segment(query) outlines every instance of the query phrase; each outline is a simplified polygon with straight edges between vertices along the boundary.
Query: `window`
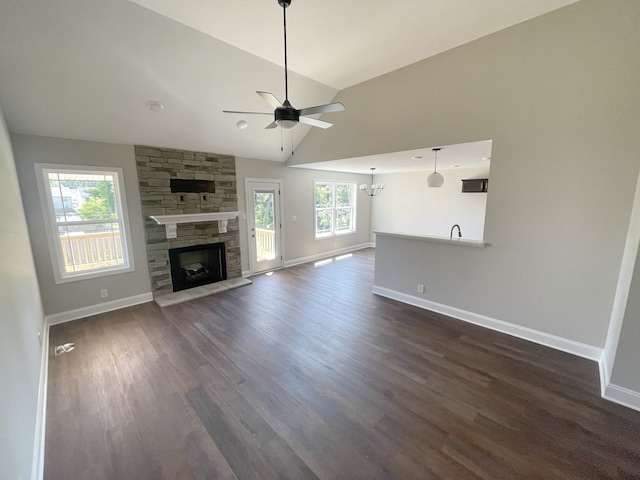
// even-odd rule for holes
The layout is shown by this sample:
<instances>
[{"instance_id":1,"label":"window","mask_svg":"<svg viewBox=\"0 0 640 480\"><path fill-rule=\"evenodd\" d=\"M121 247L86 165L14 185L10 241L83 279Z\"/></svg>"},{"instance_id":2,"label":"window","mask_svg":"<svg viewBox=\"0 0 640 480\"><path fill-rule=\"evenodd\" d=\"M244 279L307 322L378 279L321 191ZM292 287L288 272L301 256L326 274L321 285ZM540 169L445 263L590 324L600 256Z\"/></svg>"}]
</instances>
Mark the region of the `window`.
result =
<instances>
[{"instance_id":1,"label":"window","mask_svg":"<svg viewBox=\"0 0 640 480\"><path fill-rule=\"evenodd\" d=\"M53 165L36 164L36 172L52 259L54 274L56 283L61 283L114 274L133 270L127 216L125 205L122 170L118 168L99 168L79 166Z\"/></svg>"},{"instance_id":2,"label":"window","mask_svg":"<svg viewBox=\"0 0 640 480\"><path fill-rule=\"evenodd\" d=\"M356 184L331 182L325 182L315 181L315 237L320 238L342 234L355 232L355 200Z\"/></svg>"}]
</instances>

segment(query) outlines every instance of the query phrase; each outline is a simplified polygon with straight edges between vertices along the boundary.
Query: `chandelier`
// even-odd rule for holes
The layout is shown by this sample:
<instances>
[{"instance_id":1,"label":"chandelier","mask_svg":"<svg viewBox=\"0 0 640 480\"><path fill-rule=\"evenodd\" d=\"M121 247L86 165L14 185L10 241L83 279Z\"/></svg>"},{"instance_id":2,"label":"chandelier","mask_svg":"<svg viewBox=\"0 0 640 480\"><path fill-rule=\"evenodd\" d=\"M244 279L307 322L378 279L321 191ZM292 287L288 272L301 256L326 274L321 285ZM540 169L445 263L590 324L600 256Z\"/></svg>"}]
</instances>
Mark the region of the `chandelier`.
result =
<instances>
[{"instance_id":1,"label":"chandelier","mask_svg":"<svg viewBox=\"0 0 640 480\"><path fill-rule=\"evenodd\" d=\"M384 188L384 184L373 184L373 174L376 167L371 167L371 184L369 188L366 184L360 184L359 189L367 195L371 197L376 196L381 193Z\"/></svg>"}]
</instances>

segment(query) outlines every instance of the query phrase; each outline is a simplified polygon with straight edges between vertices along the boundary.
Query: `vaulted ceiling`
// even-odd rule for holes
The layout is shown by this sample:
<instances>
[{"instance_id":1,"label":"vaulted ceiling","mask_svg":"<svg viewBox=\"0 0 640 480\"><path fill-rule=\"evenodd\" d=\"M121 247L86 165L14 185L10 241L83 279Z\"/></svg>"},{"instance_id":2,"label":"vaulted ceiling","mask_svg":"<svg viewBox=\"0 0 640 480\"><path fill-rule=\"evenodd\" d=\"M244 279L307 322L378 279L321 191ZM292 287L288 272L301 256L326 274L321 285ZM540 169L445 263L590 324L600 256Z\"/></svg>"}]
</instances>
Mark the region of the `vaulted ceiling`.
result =
<instances>
[{"instance_id":1,"label":"vaulted ceiling","mask_svg":"<svg viewBox=\"0 0 640 480\"><path fill-rule=\"evenodd\" d=\"M269 112L273 110L255 91L269 91L284 100L282 10L276 0L99 0L0 0L0 104L11 132L123 144L144 144L213 152L249 158L283 161L290 155L291 135L296 146L311 127L299 125L291 131L265 130L272 117L223 114L223 109ZM575 0L405 0L401 2L376 0L294 0L287 12L289 59L289 99L298 108L331 102L338 91L577 1ZM164 104L160 112L152 112L147 105L151 100ZM245 130L235 127L239 119L249 122ZM327 122L339 112L322 115Z\"/></svg>"}]
</instances>

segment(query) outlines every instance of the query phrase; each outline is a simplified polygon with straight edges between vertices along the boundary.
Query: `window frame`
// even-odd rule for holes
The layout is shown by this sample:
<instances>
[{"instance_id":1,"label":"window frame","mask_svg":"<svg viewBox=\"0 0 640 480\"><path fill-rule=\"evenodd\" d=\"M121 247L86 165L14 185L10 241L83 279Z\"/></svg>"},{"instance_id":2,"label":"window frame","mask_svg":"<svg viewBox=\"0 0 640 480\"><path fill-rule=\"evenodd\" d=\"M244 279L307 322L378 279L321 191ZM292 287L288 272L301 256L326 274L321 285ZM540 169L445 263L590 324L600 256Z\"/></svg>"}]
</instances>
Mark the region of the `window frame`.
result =
<instances>
[{"instance_id":1,"label":"window frame","mask_svg":"<svg viewBox=\"0 0 640 480\"><path fill-rule=\"evenodd\" d=\"M114 275L135 271L132 243L125 190L123 169L119 167L36 163L35 166L39 197L42 210L55 284L61 284ZM77 272L66 272L62 247L62 243L59 239L59 227L63 225L72 224L76 222L66 222L62 224L56 220L54 203L48 178L48 173L79 174L93 175L100 174L106 174L114 177L114 189L118 221L109 223L118 223L122 242L124 264L104 267Z\"/></svg>"},{"instance_id":2,"label":"window frame","mask_svg":"<svg viewBox=\"0 0 640 480\"><path fill-rule=\"evenodd\" d=\"M348 181L324 180L314 180L313 187L314 223L314 239L318 240L357 233L356 212L357 214L357 183ZM319 209L316 203L316 192L318 184L328 184L332 186L332 206L328 208L324 207ZM348 185L351 189L351 205L348 207L336 207L336 197L335 193L337 185ZM336 231L336 211L342 209L349 208L351 211L351 229L342 231ZM329 210L332 212L331 217L331 229L330 233L322 234L318 234L318 210Z\"/></svg>"}]
</instances>

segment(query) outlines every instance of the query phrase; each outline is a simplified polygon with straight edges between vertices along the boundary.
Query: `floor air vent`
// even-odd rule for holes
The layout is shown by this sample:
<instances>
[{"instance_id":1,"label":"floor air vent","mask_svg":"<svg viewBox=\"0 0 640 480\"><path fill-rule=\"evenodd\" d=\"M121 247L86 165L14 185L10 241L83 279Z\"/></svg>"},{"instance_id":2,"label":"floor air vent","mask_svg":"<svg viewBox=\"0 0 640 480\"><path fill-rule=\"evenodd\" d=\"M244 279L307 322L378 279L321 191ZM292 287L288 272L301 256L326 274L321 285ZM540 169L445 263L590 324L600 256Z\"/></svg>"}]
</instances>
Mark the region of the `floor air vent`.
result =
<instances>
[{"instance_id":1,"label":"floor air vent","mask_svg":"<svg viewBox=\"0 0 640 480\"><path fill-rule=\"evenodd\" d=\"M54 355L57 356L70 351L74 349L75 348L75 344L74 342L70 342L62 345L56 346L54 350Z\"/></svg>"}]
</instances>

